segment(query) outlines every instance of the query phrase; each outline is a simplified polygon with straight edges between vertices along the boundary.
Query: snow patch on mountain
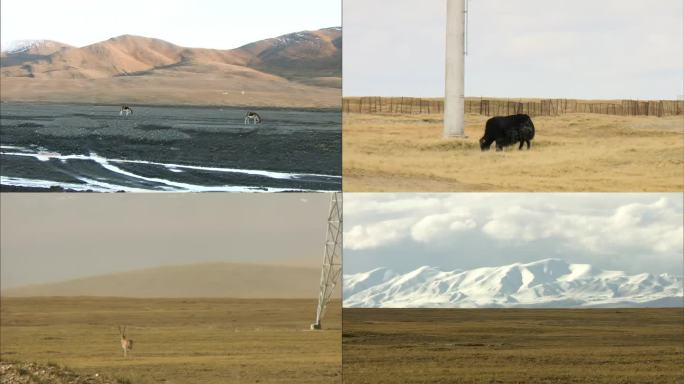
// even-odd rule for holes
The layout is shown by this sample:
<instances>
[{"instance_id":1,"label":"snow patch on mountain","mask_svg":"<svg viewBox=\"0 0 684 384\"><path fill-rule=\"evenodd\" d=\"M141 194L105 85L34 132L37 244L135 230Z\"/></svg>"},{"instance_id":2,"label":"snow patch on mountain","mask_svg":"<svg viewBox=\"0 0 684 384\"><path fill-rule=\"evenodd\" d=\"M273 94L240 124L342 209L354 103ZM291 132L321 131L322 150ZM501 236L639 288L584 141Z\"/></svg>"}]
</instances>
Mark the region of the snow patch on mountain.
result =
<instances>
[{"instance_id":1,"label":"snow patch on mountain","mask_svg":"<svg viewBox=\"0 0 684 384\"><path fill-rule=\"evenodd\" d=\"M2 47L2 52L9 54L15 54L19 53L26 52L32 49L40 46L46 42L45 40L15 40Z\"/></svg>"},{"instance_id":2,"label":"snow patch on mountain","mask_svg":"<svg viewBox=\"0 0 684 384\"><path fill-rule=\"evenodd\" d=\"M275 45L279 47L285 47L290 45L301 44L306 44L319 46L321 43L321 38L309 32L299 32L285 35L275 38L276 43Z\"/></svg>"},{"instance_id":3,"label":"snow patch on mountain","mask_svg":"<svg viewBox=\"0 0 684 384\"><path fill-rule=\"evenodd\" d=\"M547 259L529 263L518 263L497 267L486 267L469 270L442 271L436 268L425 266L404 274L398 274L386 268L378 268L368 272L345 275L343 294L345 307L377 307L392 308L431 307L469 308L484 307L631 307L654 306L684 306L684 291L682 277L666 274L654 275L646 273L629 275L621 271L607 271L598 269L588 264L571 264L559 259Z\"/></svg>"},{"instance_id":4,"label":"snow patch on mountain","mask_svg":"<svg viewBox=\"0 0 684 384\"><path fill-rule=\"evenodd\" d=\"M69 46L65 44L50 40L16 40L8 43L0 48L3 54L7 55L36 54L47 55Z\"/></svg>"}]
</instances>

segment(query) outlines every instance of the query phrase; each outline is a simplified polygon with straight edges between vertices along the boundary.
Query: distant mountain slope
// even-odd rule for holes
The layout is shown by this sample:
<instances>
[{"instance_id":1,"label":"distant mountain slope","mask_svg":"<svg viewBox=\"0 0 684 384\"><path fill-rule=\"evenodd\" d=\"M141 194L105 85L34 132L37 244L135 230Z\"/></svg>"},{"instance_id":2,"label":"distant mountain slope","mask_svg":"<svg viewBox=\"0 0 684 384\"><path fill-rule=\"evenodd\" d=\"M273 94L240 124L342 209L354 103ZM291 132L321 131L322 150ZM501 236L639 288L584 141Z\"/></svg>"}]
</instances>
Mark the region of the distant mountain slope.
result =
<instances>
[{"instance_id":1,"label":"distant mountain slope","mask_svg":"<svg viewBox=\"0 0 684 384\"><path fill-rule=\"evenodd\" d=\"M322 78L340 77L342 69L342 37L341 28L328 28L316 31L308 31L289 34L278 37L257 42L240 47L236 51L245 53L249 59L247 65L255 69L293 79Z\"/></svg>"},{"instance_id":2,"label":"distant mountain slope","mask_svg":"<svg viewBox=\"0 0 684 384\"><path fill-rule=\"evenodd\" d=\"M619 271L603 271L586 264L569 264L556 258L525 264L518 263L505 266L469 270L443 271L430 267L423 267L405 274L397 274L383 267L369 272L344 276L344 307L452 307L456 308L483 307L603 307L684 306L684 291L682 278L666 274L656 276L646 273L631 276Z\"/></svg>"},{"instance_id":3,"label":"distant mountain slope","mask_svg":"<svg viewBox=\"0 0 684 384\"><path fill-rule=\"evenodd\" d=\"M0 73L3 89L1 96L2 101L23 101L128 103L198 105L225 105L339 107L341 100L341 28L330 28L317 31L299 32L253 43L231 50L221 50L183 47L158 39L129 35L124 35L79 48L55 42L28 43L2 53Z\"/></svg>"},{"instance_id":4,"label":"distant mountain slope","mask_svg":"<svg viewBox=\"0 0 684 384\"><path fill-rule=\"evenodd\" d=\"M49 55L58 51L64 48L73 48L70 45L55 41L49 40L19 40L11 43L6 47L2 46L2 55L13 55L17 56L22 54L27 55Z\"/></svg>"},{"instance_id":5,"label":"distant mountain slope","mask_svg":"<svg viewBox=\"0 0 684 384\"><path fill-rule=\"evenodd\" d=\"M201 264L159 267L70 280L61 282L20 287L2 291L3 296L21 297L34 296L85 296L150 297L219 297L242 298L315 298L318 294L320 275L320 268L311 268L291 266L237 263L209 263Z\"/></svg>"},{"instance_id":6,"label":"distant mountain slope","mask_svg":"<svg viewBox=\"0 0 684 384\"><path fill-rule=\"evenodd\" d=\"M23 40L13 42L8 46L3 48L2 52L0 52L0 67L20 65L25 62L41 60L63 49L74 48L67 44L49 40Z\"/></svg>"},{"instance_id":7,"label":"distant mountain slope","mask_svg":"<svg viewBox=\"0 0 684 384\"><path fill-rule=\"evenodd\" d=\"M245 65L247 59L240 54L234 54L230 51L226 51L196 48L184 48L162 40L132 35L123 35L80 48L73 47L57 50L49 55L44 55L30 61L24 60L24 64L20 66L3 65L4 69L2 73L5 77L24 77L47 78L76 79L82 78L93 79L127 75L140 72L177 65L189 65L195 62L205 62L209 63ZM16 53L7 53L7 58L12 58L25 55L24 51Z\"/></svg>"}]
</instances>

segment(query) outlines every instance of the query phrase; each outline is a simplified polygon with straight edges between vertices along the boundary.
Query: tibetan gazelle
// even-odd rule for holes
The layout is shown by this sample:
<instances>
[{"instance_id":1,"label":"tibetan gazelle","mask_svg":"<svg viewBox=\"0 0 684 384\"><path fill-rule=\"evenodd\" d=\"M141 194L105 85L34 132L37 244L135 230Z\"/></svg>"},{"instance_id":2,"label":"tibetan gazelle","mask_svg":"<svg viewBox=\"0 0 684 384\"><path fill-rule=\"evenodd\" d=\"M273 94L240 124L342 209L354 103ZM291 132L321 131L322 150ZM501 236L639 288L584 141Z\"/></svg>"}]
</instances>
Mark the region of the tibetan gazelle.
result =
<instances>
[{"instance_id":1,"label":"tibetan gazelle","mask_svg":"<svg viewBox=\"0 0 684 384\"><path fill-rule=\"evenodd\" d=\"M129 350L132 350L133 346L133 340L129 339L127 339L126 334L126 326L120 327L122 326L119 326L119 330L121 339L120 340L121 346L123 350L123 355L125 359Z\"/></svg>"},{"instance_id":2,"label":"tibetan gazelle","mask_svg":"<svg viewBox=\"0 0 684 384\"><path fill-rule=\"evenodd\" d=\"M250 111L245 116L244 120L244 124L248 124L253 121L253 124L260 124L262 123L262 119L260 115L258 113Z\"/></svg>"},{"instance_id":3,"label":"tibetan gazelle","mask_svg":"<svg viewBox=\"0 0 684 384\"><path fill-rule=\"evenodd\" d=\"M133 114L133 110L127 105L122 105L120 111L120 116L128 117L129 115Z\"/></svg>"}]
</instances>

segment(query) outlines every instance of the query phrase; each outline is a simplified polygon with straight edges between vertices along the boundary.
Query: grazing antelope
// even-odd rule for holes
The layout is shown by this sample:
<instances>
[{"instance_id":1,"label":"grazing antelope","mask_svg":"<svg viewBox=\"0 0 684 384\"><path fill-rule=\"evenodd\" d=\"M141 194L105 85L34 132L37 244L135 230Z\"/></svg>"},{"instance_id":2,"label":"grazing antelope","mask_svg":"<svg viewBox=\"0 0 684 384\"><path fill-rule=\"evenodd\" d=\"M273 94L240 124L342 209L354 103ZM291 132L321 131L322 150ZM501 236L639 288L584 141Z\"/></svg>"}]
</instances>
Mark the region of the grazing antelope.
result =
<instances>
[{"instance_id":1,"label":"grazing antelope","mask_svg":"<svg viewBox=\"0 0 684 384\"><path fill-rule=\"evenodd\" d=\"M127 356L128 350L132 350L133 346L133 340L129 339L128 340L125 333L126 331L126 326L123 327L119 326L119 330L121 338L120 340L121 346L123 350L123 355L125 359Z\"/></svg>"},{"instance_id":2,"label":"grazing antelope","mask_svg":"<svg viewBox=\"0 0 684 384\"><path fill-rule=\"evenodd\" d=\"M250 111L245 115L244 124L249 124L250 121L253 121L254 124L259 124L263 121L261 117L258 113Z\"/></svg>"},{"instance_id":3,"label":"grazing antelope","mask_svg":"<svg viewBox=\"0 0 684 384\"><path fill-rule=\"evenodd\" d=\"M129 115L133 114L133 112L131 108L127 105L122 105L120 111L120 116L128 117Z\"/></svg>"}]
</instances>

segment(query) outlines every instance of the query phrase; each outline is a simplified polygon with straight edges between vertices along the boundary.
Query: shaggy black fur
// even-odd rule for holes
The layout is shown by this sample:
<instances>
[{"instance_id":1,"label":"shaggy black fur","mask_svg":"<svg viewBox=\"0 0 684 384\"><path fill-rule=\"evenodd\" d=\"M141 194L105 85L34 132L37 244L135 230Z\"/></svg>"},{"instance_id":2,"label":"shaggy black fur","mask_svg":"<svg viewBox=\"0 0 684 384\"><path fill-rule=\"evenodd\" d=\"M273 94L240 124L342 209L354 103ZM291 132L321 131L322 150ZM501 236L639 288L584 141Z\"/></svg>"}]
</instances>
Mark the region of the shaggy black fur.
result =
<instances>
[{"instance_id":1,"label":"shaggy black fur","mask_svg":"<svg viewBox=\"0 0 684 384\"><path fill-rule=\"evenodd\" d=\"M486 151L490 149L492 143L496 142L496 150L501 151L504 147L520 143L519 148L521 151L525 142L529 151L531 145L530 141L535 137L535 128L533 123L529 116L524 114L519 114L505 117L499 116L491 118L487 121L484 135L480 140L480 147L482 151Z\"/></svg>"}]
</instances>

